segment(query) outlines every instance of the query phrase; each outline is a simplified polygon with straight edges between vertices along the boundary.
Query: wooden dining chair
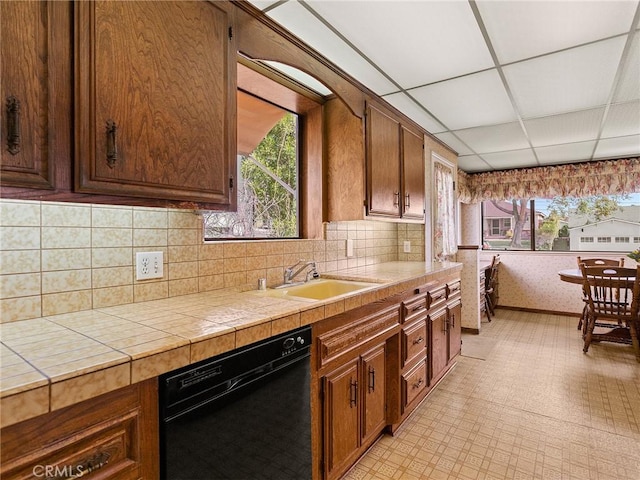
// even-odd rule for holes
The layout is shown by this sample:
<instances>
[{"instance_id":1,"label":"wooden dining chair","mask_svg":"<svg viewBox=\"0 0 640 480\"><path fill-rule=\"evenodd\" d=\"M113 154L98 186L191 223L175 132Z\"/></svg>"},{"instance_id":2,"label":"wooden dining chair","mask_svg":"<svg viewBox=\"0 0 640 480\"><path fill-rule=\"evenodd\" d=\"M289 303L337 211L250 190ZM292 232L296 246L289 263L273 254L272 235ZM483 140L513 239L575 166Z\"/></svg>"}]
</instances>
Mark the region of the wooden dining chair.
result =
<instances>
[{"instance_id":1,"label":"wooden dining chair","mask_svg":"<svg viewBox=\"0 0 640 480\"><path fill-rule=\"evenodd\" d=\"M498 268L500 264L500 254L493 256L491 264L485 274L485 288L484 297L485 309L488 321L491 322L491 315L495 315L495 309L497 305L498 295Z\"/></svg>"},{"instance_id":2,"label":"wooden dining chair","mask_svg":"<svg viewBox=\"0 0 640 480\"><path fill-rule=\"evenodd\" d=\"M598 258L584 258L584 259L577 255L577 260L578 268L580 268L580 264L583 263L587 266L613 266L624 267L624 257L622 257L618 260L614 259ZM580 330L582 329L585 322L586 307L587 297L586 292L583 291L583 302L585 302L585 307L577 325L577 329Z\"/></svg>"},{"instance_id":3,"label":"wooden dining chair","mask_svg":"<svg viewBox=\"0 0 640 480\"><path fill-rule=\"evenodd\" d=\"M583 289L587 296L586 326L584 330L584 341L583 352L587 354L590 344L594 341L604 341L631 344L634 348L637 361L640 362L640 346L638 332L640 325L639 313L640 307L640 266L633 268L627 268L615 266L586 266L583 262L580 267L583 277Z\"/></svg>"}]
</instances>

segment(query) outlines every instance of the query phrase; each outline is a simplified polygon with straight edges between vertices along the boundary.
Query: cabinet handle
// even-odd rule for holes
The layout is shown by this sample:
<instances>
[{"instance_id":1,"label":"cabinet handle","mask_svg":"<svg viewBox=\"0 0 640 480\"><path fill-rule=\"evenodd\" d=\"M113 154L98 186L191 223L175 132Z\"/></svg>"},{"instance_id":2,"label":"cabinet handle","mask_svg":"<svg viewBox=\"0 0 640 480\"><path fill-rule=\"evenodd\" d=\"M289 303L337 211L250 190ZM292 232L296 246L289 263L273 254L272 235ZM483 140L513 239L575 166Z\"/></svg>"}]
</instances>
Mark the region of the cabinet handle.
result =
<instances>
[{"instance_id":1,"label":"cabinet handle","mask_svg":"<svg viewBox=\"0 0 640 480\"><path fill-rule=\"evenodd\" d=\"M445 320L443 323L443 332L447 333L449 325L449 321L450 320L446 319Z\"/></svg>"},{"instance_id":2,"label":"cabinet handle","mask_svg":"<svg viewBox=\"0 0 640 480\"><path fill-rule=\"evenodd\" d=\"M399 204L399 199L400 193L396 191L395 193L394 191L394 201L393 205L397 207Z\"/></svg>"},{"instance_id":3,"label":"cabinet handle","mask_svg":"<svg viewBox=\"0 0 640 480\"><path fill-rule=\"evenodd\" d=\"M412 344L417 345L423 342L424 340L425 339L421 336L419 337L412 342L414 343Z\"/></svg>"},{"instance_id":4,"label":"cabinet handle","mask_svg":"<svg viewBox=\"0 0 640 480\"><path fill-rule=\"evenodd\" d=\"M421 377L417 382L413 384L413 389L419 388L424 382L424 381Z\"/></svg>"},{"instance_id":5,"label":"cabinet handle","mask_svg":"<svg viewBox=\"0 0 640 480\"><path fill-rule=\"evenodd\" d=\"M358 386L357 381L355 381L351 380L350 385L350 407L352 408L356 406L357 404L357 394Z\"/></svg>"},{"instance_id":6,"label":"cabinet handle","mask_svg":"<svg viewBox=\"0 0 640 480\"><path fill-rule=\"evenodd\" d=\"M421 304L411 309L412 312L416 312L422 310L426 308L425 305Z\"/></svg>"},{"instance_id":7,"label":"cabinet handle","mask_svg":"<svg viewBox=\"0 0 640 480\"><path fill-rule=\"evenodd\" d=\"M369 377L368 392L370 393L374 391L375 391L375 370L373 367L369 367Z\"/></svg>"},{"instance_id":8,"label":"cabinet handle","mask_svg":"<svg viewBox=\"0 0 640 480\"><path fill-rule=\"evenodd\" d=\"M112 120L108 120L106 124L107 144L107 156L106 160L109 167L112 168L114 167L117 160L117 149L116 138L117 128L116 123Z\"/></svg>"},{"instance_id":9,"label":"cabinet handle","mask_svg":"<svg viewBox=\"0 0 640 480\"><path fill-rule=\"evenodd\" d=\"M410 208L410 195L408 192L405 196L405 208Z\"/></svg>"},{"instance_id":10,"label":"cabinet handle","mask_svg":"<svg viewBox=\"0 0 640 480\"><path fill-rule=\"evenodd\" d=\"M7 149L10 154L15 155L20 152L21 148L20 113L20 101L14 96L12 95L7 98L6 102L7 120Z\"/></svg>"},{"instance_id":11,"label":"cabinet handle","mask_svg":"<svg viewBox=\"0 0 640 480\"><path fill-rule=\"evenodd\" d=\"M47 475L46 478L50 480L69 480L82 477L102 468L107 465L112 454L103 450L102 452L98 452L92 456L79 462L67 471L63 468L60 469L60 474L55 474L52 476Z\"/></svg>"},{"instance_id":12,"label":"cabinet handle","mask_svg":"<svg viewBox=\"0 0 640 480\"><path fill-rule=\"evenodd\" d=\"M451 316L451 327L455 328L455 314L454 314L452 315Z\"/></svg>"}]
</instances>

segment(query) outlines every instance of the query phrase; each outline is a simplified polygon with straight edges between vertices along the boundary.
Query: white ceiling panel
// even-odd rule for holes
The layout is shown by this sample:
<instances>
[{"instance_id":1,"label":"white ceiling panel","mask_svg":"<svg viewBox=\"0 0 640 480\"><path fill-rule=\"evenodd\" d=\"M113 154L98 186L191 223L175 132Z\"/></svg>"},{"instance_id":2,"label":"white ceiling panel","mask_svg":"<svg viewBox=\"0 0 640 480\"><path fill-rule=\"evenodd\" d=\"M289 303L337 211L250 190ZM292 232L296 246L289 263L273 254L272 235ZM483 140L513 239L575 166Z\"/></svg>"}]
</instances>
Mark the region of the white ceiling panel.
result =
<instances>
[{"instance_id":1,"label":"white ceiling panel","mask_svg":"<svg viewBox=\"0 0 640 480\"><path fill-rule=\"evenodd\" d=\"M453 133L449 132L444 132L434 135L439 139L446 144L456 151L460 156L465 155L472 155L473 151L467 146L457 137Z\"/></svg>"},{"instance_id":2,"label":"white ceiling panel","mask_svg":"<svg viewBox=\"0 0 640 480\"><path fill-rule=\"evenodd\" d=\"M594 155L594 159L613 158L631 156L638 156L638 152L640 152L640 135L631 135L631 136L611 138L602 139L599 141Z\"/></svg>"},{"instance_id":3,"label":"white ceiling panel","mask_svg":"<svg viewBox=\"0 0 640 480\"><path fill-rule=\"evenodd\" d=\"M279 0L250 0L249 4L250 3L253 4L257 9L263 10L277 3L278 3Z\"/></svg>"},{"instance_id":4,"label":"white ceiling panel","mask_svg":"<svg viewBox=\"0 0 640 480\"><path fill-rule=\"evenodd\" d=\"M626 62L624 66L619 84L614 97L614 102L622 102L640 99L640 31L637 31L631 45Z\"/></svg>"},{"instance_id":5,"label":"white ceiling panel","mask_svg":"<svg viewBox=\"0 0 640 480\"><path fill-rule=\"evenodd\" d=\"M483 127L477 127L461 130L453 131L457 136L478 154L500 151L523 149L529 147L529 143L518 121L510 123Z\"/></svg>"},{"instance_id":6,"label":"white ceiling panel","mask_svg":"<svg viewBox=\"0 0 640 480\"><path fill-rule=\"evenodd\" d=\"M297 2L288 2L271 10L267 14L331 61L379 95L397 91L397 87L382 74L346 44Z\"/></svg>"},{"instance_id":7,"label":"white ceiling panel","mask_svg":"<svg viewBox=\"0 0 640 480\"><path fill-rule=\"evenodd\" d=\"M495 1L477 0L478 7L496 53L501 63L512 62L629 32L637 4L631 1L526 1Z\"/></svg>"},{"instance_id":8,"label":"white ceiling panel","mask_svg":"<svg viewBox=\"0 0 640 480\"><path fill-rule=\"evenodd\" d=\"M640 0L258 0L253 4L336 65L459 154L459 168L470 173L640 155ZM294 71L286 74L320 92L320 88Z\"/></svg>"},{"instance_id":9,"label":"white ceiling panel","mask_svg":"<svg viewBox=\"0 0 640 480\"><path fill-rule=\"evenodd\" d=\"M377 65L384 69L405 89L493 67L493 62L468 2L464 1L397 1L342 1L337 9L335 2L319 1L308 1L309 5ZM384 28L372 28L373 25L384 25Z\"/></svg>"},{"instance_id":10,"label":"white ceiling panel","mask_svg":"<svg viewBox=\"0 0 640 480\"><path fill-rule=\"evenodd\" d=\"M531 149L524 149L522 150L517 150L487 154L483 154L482 158L496 170L528 167L538 165Z\"/></svg>"},{"instance_id":11,"label":"white ceiling panel","mask_svg":"<svg viewBox=\"0 0 640 480\"><path fill-rule=\"evenodd\" d=\"M586 161L590 160L595 146L595 141L590 141L586 142L581 142L558 145L539 147L534 149L537 155L541 165L553 165L573 162L582 160Z\"/></svg>"},{"instance_id":12,"label":"white ceiling panel","mask_svg":"<svg viewBox=\"0 0 640 480\"><path fill-rule=\"evenodd\" d=\"M459 168L466 172L482 172L487 171L490 167L483 159L476 155L464 155L458 157L458 168Z\"/></svg>"},{"instance_id":13,"label":"white ceiling panel","mask_svg":"<svg viewBox=\"0 0 640 480\"><path fill-rule=\"evenodd\" d=\"M533 119L524 121L525 127L529 135L531 142L534 147L579 142L597 138L605 108L600 108L552 116Z\"/></svg>"},{"instance_id":14,"label":"white ceiling panel","mask_svg":"<svg viewBox=\"0 0 640 480\"><path fill-rule=\"evenodd\" d=\"M602 134L603 137L613 137L640 134L640 101L611 105L605 123Z\"/></svg>"},{"instance_id":15,"label":"white ceiling panel","mask_svg":"<svg viewBox=\"0 0 640 480\"><path fill-rule=\"evenodd\" d=\"M411 99L410 97L403 93L396 93L384 97L385 100L395 107L421 126L431 133L438 133L446 130L445 128Z\"/></svg>"},{"instance_id":16,"label":"white ceiling panel","mask_svg":"<svg viewBox=\"0 0 640 480\"><path fill-rule=\"evenodd\" d=\"M586 109L595 106L605 105L611 93L614 79L625 41L625 37L617 37L612 39L515 64L504 67L504 72L522 116L526 118Z\"/></svg>"},{"instance_id":17,"label":"white ceiling panel","mask_svg":"<svg viewBox=\"0 0 640 480\"><path fill-rule=\"evenodd\" d=\"M495 70L490 70L415 89L410 91L411 95L423 104L427 106L430 112L444 125L451 130L456 130L474 126L506 123L517 120L516 115L498 74Z\"/></svg>"}]
</instances>

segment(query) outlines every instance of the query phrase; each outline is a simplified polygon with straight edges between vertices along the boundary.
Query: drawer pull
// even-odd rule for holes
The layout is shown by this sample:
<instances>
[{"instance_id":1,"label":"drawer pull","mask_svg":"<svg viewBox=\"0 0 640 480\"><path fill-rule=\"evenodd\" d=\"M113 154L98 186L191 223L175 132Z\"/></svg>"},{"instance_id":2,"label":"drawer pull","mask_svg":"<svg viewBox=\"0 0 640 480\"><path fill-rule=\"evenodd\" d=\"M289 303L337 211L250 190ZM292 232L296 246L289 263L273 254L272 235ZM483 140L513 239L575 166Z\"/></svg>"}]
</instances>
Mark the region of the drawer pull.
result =
<instances>
[{"instance_id":1,"label":"drawer pull","mask_svg":"<svg viewBox=\"0 0 640 480\"><path fill-rule=\"evenodd\" d=\"M424 340L425 339L421 336L414 340L413 341L413 345L417 345L423 342Z\"/></svg>"},{"instance_id":2,"label":"drawer pull","mask_svg":"<svg viewBox=\"0 0 640 480\"><path fill-rule=\"evenodd\" d=\"M117 160L117 147L116 140L117 126L113 120L108 120L106 125L107 143L107 156L106 160L109 167L112 168L114 167Z\"/></svg>"},{"instance_id":3,"label":"drawer pull","mask_svg":"<svg viewBox=\"0 0 640 480\"><path fill-rule=\"evenodd\" d=\"M399 204L399 199L400 193L398 192L394 192L394 199L393 203L394 207L397 207Z\"/></svg>"},{"instance_id":4,"label":"drawer pull","mask_svg":"<svg viewBox=\"0 0 640 480\"><path fill-rule=\"evenodd\" d=\"M451 326L452 328L455 327L455 314L452 314L451 317Z\"/></svg>"},{"instance_id":5,"label":"drawer pull","mask_svg":"<svg viewBox=\"0 0 640 480\"><path fill-rule=\"evenodd\" d=\"M413 384L413 389L415 389L420 388L424 381L421 377L417 382Z\"/></svg>"},{"instance_id":6,"label":"drawer pull","mask_svg":"<svg viewBox=\"0 0 640 480\"><path fill-rule=\"evenodd\" d=\"M422 310L426 308L426 306L422 304L419 305L411 309L412 312L416 312Z\"/></svg>"},{"instance_id":7,"label":"drawer pull","mask_svg":"<svg viewBox=\"0 0 640 480\"><path fill-rule=\"evenodd\" d=\"M20 152L21 148L20 144L21 142L20 119L20 101L14 96L12 95L7 98L6 102L7 120L7 149L10 154L15 155Z\"/></svg>"},{"instance_id":8,"label":"drawer pull","mask_svg":"<svg viewBox=\"0 0 640 480\"><path fill-rule=\"evenodd\" d=\"M410 195L408 192L405 196L405 208L410 208Z\"/></svg>"},{"instance_id":9,"label":"drawer pull","mask_svg":"<svg viewBox=\"0 0 640 480\"><path fill-rule=\"evenodd\" d=\"M445 297L445 293L444 292L440 294L440 295L432 297L432 300L439 300L444 298Z\"/></svg>"}]
</instances>

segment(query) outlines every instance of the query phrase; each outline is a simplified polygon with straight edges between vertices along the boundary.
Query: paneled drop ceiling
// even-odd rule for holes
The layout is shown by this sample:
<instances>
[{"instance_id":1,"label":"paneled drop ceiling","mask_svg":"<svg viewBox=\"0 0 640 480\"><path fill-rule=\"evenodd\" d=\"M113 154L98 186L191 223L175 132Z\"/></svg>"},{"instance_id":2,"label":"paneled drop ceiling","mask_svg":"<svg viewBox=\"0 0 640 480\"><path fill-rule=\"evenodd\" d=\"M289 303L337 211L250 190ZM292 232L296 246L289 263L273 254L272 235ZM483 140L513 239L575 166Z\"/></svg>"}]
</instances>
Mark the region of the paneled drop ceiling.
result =
<instances>
[{"instance_id":1,"label":"paneled drop ceiling","mask_svg":"<svg viewBox=\"0 0 640 480\"><path fill-rule=\"evenodd\" d=\"M364 85L458 152L460 168L468 173L640 156L640 2L636 0L548 0L443 0L386 1L376 0L304 0L256 1L252 4ZM298 79L323 95L331 92L308 77ZM281 65L273 65L295 78L296 72Z\"/></svg>"}]
</instances>

